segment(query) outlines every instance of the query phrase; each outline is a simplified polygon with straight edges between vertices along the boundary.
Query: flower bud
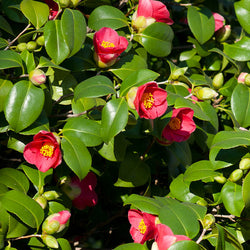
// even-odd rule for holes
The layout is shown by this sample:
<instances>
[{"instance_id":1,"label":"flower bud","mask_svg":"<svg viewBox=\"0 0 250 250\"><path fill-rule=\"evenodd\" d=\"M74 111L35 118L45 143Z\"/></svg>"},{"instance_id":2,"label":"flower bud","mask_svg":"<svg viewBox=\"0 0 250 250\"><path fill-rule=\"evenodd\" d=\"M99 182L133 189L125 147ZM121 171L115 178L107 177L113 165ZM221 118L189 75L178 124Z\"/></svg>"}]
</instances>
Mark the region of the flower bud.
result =
<instances>
[{"instance_id":1,"label":"flower bud","mask_svg":"<svg viewBox=\"0 0 250 250\"><path fill-rule=\"evenodd\" d=\"M16 50L19 52L25 51L27 48L27 44L25 43L20 43L16 46Z\"/></svg>"},{"instance_id":2,"label":"flower bud","mask_svg":"<svg viewBox=\"0 0 250 250\"><path fill-rule=\"evenodd\" d=\"M62 8L66 8L70 5L71 1L72 0L59 0L60 7Z\"/></svg>"},{"instance_id":3,"label":"flower bud","mask_svg":"<svg viewBox=\"0 0 250 250\"><path fill-rule=\"evenodd\" d=\"M37 47L37 43L34 41L29 41L27 44L27 50L31 51L31 52L35 50Z\"/></svg>"},{"instance_id":4,"label":"flower bud","mask_svg":"<svg viewBox=\"0 0 250 250\"><path fill-rule=\"evenodd\" d=\"M221 43L222 42L226 41L228 39L231 34L231 26L229 25L224 25L223 27L218 30L218 32L216 32L216 40Z\"/></svg>"},{"instance_id":5,"label":"flower bud","mask_svg":"<svg viewBox=\"0 0 250 250\"><path fill-rule=\"evenodd\" d=\"M211 228L211 227L215 222L215 217L211 214L206 214L203 220L202 221L203 228L207 230L207 229Z\"/></svg>"},{"instance_id":6,"label":"flower bud","mask_svg":"<svg viewBox=\"0 0 250 250\"><path fill-rule=\"evenodd\" d=\"M45 42L43 34L42 36L40 36L36 39L36 43L40 46L44 46Z\"/></svg>"},{"instance_id":7,"label":"flower bud","mask_svg":"<svg viewBox=\"0 0 250 250\"><path fill-rule=\"evenodd\" d=\"M215 89L218 89L222 87L224 82L224 78L223 73L219 72L221 73L216 74L213 79L212 84Z\"/></svg>"},{"instance_id":8,"label":"flower bud","mask_svg":"<svg viewBox=\"0 0 250 250\"><path fill-rule=\"evenodd\" d=\"M250 74L247 74L245 78L245 85L249 86L250 88Z\"/></svg>"},{"instance_id":9,"label":"flower bud","mask_svg":"<svg viewBox=\"0 0 250 250\"><path fill-rule=\"evenodd\" d=\"M46 82L46 77L45 73L41 70L40 69L36 69L32 71L29 74L29 79L33 84L37 86Z\"/></svg>"},{"instance_id":10,"label":"flower bud","mask_svg":"<svg viewBox=\"0 0 250 250\"><path fill-rule=\"evenodd\" d=\"M214 90L210 88L206 87L201 87L203 88L199 88L197 91L195 90L196 97L200 100L209 100L214 98L218 96L218 93Z\"/></svg>"},{"instance_id":11,"label":"flower bud","mask_svg":"<svg viewBox=\"0 0 250 250\"><path fill-rule=\"evenodd\" d=\"M195 203L202 206L207 206L208 204L206 200L202 198L201 198Z\"/></svg>"},{"instance_id":12,"label":"flower bud","mask_svg":"<svg viewBox=\"0 0 250 250\"><path fill-rule=\"evenodd\" d=\"M42 196L39 196L33 199L44 209L46 208L47 204L47 199L46 198Z\"/></svg>"},{"instance_id":13,"label":"flower bud","mask_svg":"<svg viewBox=\"0 0 250 250\"><path fill-rule=\"evenodd\" d=\"M81 0L71 0L71 2L70 6L74 8L79 4Z\"/></svg>"},{"instance_id":14,"label":"flower bud","mask_svg":"<svg viewBox=\"0 0 250 250\"><path fill-rule=\"evenodd\" d=\"M42 234L41 239L42 239L44 244L49 247L52 248L59 248L59 245L55 237L54 237L50 235L45 235L47 234L43 235Z\"/></svg>"},{"instance_id":15,"label":"flower bud","mask_svg":"<svg viewBox=\"0 0 250 250\"><path fill-rule=\"evenodd\" d=\"M223 176L215 176L214 179L215 181L221 184L223 184L228 180Z\"/></svg>"},{"instance_id":16,"label":"flower bud","mask_svg":"<svg viewBox=\"0 0 250 250\"><path fill-rule=\"evenodd\" d=\"M229 179L230 181L235 182L239 181L241 179L243 175L243 170L241 169L237 169L235 170L230 174Z\"/></svg>"},{"instance_id":17,"label":"flower bud","mask_svg":"<svg viewBox=\"0 0 250 250\"><path fill-rule=\"evenodd\" d=\"M42 225L42 229L43 233L48 234L52 234L60 232L66 227L66 224L69 219L71 215L69 211L65 210L62 211L57 213L55 213L47 217L45 221L44 221Z\"/></svg>"},{"instance_id":18,"label":"flower bud","mask_svg":"<svg viewBox=\"0 0 250 250\"><path fill-rule=\"evenodd\" d=\"M178 80L178 78L182 75L184 75L188 68L189 67L185 67L183 68L179 68L173 71L171 74L170 78L173 80Z\"/></svg>"},{"instance_id":19,"label":"flower bud","mask_svg":"<svg viewBox=\"0 0 250 250\"><path fill-rule=\"evenodd\" d=\"M243 72L241 72L237 79L238 83L240 83L244 84L245 83L245 79L248 74L249 73Z\"/></svg>"},{"instance_id":20,"label":"flower bud","mask_svg":"<svg viewBox=\"0 0 250 250\"><path fill-rule=\"evenodd\" d=\"M101 60L97 54L98 53L94 52L94 60L95 60L98 67L101 68L106 68L112 66L117 60L117 58L114 59L109 61L110 62L105 63L102 61Z\"/></svg>"},{"instance_id":21,"label":"flower bud","mask_svg":"<svg viewBox=\"0 0 250 250\"><path fill-rule=\"evenodd\" d=\"M126 96L127 102L128 102L128 106L132 109L135 109L134 102L135 98L137 93L138 87L132 87L128 92Z\"/></svg>"},{"instance_id":22,"label":"flower bud","mask_svg":"<svg viewBox=\"0 0 250 250\"><path fill-rule=\"evenodd\" d=\"M246 170L250 169L250 158L245 158L241 159L241 160L239 164L239 168L242 170Z\"/></svg>"},{"instance_id":23,"label":"flower bud","mask_svg":"<svg viewBox=\"0 0 250 250\"><path fill-rule=\"evenodd\" d=\"M42 196L47 200L49 201L54 200L55 200L61 196L55 191L47 191L45 192L44 192Z\"/></svg>"}]
</instances>

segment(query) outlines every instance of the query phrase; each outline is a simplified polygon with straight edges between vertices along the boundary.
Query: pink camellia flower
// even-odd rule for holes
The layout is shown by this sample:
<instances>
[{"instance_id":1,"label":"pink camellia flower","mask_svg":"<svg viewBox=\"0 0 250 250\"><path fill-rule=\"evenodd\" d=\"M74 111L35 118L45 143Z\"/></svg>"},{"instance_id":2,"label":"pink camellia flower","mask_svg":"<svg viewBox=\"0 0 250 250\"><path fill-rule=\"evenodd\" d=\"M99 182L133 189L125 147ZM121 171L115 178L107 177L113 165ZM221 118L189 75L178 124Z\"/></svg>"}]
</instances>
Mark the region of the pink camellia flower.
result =
<instances>
[{"instance_id":1,"label":"pink camellia flower","mask_svg":"<svg viewBox=\"0 0 250 250\"><path fill-rule=\"evenodd\" d=\"M50 12L49 16L49 20L54 20L57 15L59 10L59 6L58 5L55 1L51 0L44 0L45 3L49 6Z\"/></svg>"},{"instance_id":2,"label":"pink camellia flower","mask_svg":"<svg viewBox=\"0 0 250 250\"><path fill-rule=\"evenodd\" d=\"M186 140L190 137L191 133L196 129L196 126L193 120L193 116L194 112L192 109L188 108L179 108L177 109L173 109L173 113L170 121L167 125L163 130L162 135L163 140L165 139L168 143L185 141Z\"/></svg>"},{"instance_id":3,"label":"pink camellia flower","mask_svg":"<svg viewBox=\"0 0 250 250\"><path fill-rule=\"evenodd\" d=\"M215 32L223 27L225 23L225 20L223 16L217 13L212 13L215 21Z\"/></svg>"},{"instance_id":4,"label":"pink camellia flower","mask_svg":"<svg viewBox=\"0 0 250 250\"><path fill-rule=\"evenodd\" d=\"M157 224L156 226L156 230L155 241L152 246L151 250L166 250L176 242L186 240L191 240L191 239L184 235L174 235L174 234L170 228L166 225L164 224Z\"/></svg>"},{"instance_id":5,"label":"pink camellia flower","mask_svg":"<svg viewBox=\"0 0 250 250\"><path fill-rule=\"evenodd\" d=\"M248 74L247 72L244 72L240 73L240 74L237 79L238 83L245 83L245 79Z\"/></svg>"},{"instance_id":6,"label":"pink camellia flower","mask_svg":"<svg viewBox=\"0 0 250 250\"><path fill-rule=\"evenodd\" d=\"M122 36L119 36L117 32L111 28L103 27L98 31L94 34L93 41L95 50L94 57L94 58L97 63L99 67L103 68L111 66L115 63L118 57L121 53L125 51L128 45L128 42L126 38Z\"/></svg>"},{"instance_id":7,"label":"pink camellia flower","mask_svg":"<svg viewBox=\"0 0 250 250\"><path fill-rule=\"evenodd\" d=\"M80 210L82 210L86 208L87 207L91 207L96 205L98 200L98 197L94 189L96 189L95 188L97 184L97 179L95 174L91 172L89 172L86 177L82 180L81 180L76 176L74 176L68 184L67 182L63 188L63 189L72 201L73 206Z\"/></svg>"},{"instance_id":8,"label":"pink camellia flower","mask_svg":"<svg viewBox=\"0 0 250 250\"><path fill-rule=\"evenodd\" d=\"M46 131L41 130L38 134L37 134L33 137L33 141L27 144L24 149L23 155L26 161L32 164L36 165L36 166L41 172L45 172L49 170L51 168L55 168L60 164L62 160L62 156L59 144L56 137L55 137L53 133Z\"/></svg>"},{"instance_id":9,"label":"pink camellia flower","mask_svg":"<svg viewBox=\"0 0 250 250\"><path fill-rule=\"evenodd\" d=\"M130 232L131 235L135 243L138 243L143 244L148 240L154 239L156 231L156 227L155 222L156 216L149 214L148 213L133 209L130 209L128 213L128 219L131 225Z\"/></svg>"},{"instance_id":10,"label":"pink camellia flower","mask_svg":"<svg viewBox=\"0 0 250 250\"><path fill-rule=\"evenodd\" d=\"M136 95L134 101L134 106L138 113L141 118L152 119L154 119L163 115L167 109L168 106L166 98L167 98L167 92L163 89L159 87L158 86L156 82L149 82L139 87L138 87Z\"/></svg>"},{"instance_id":11,"label":"pink camellia flower","mask_svg":"<svg viewBox=\"0 0 250 250\"><path fill-rule=\"evenodd\" d=\"M132 20L132 24L134 28L140 32L144 29L151 24L155 22L162 22L172 26L173 22L173 21L170 17L169 11L163 3L159 1L151 0L139 0L138 8L136 12L133 15Z\"/></svg>"},{"instance_id":12,"label":"pink camellia flower","mask_svg":"<svg viewBox=\"0 0 250 250\"><path fill-rule=\"evenodd\" d=\"M71 216L71 214L69 211L65 210L52 214L46 218L46 219L43 223L42 227L42 231L47 234L52 234L60 232L66 227L66 224Z\"/></svg>"}]
</instances>

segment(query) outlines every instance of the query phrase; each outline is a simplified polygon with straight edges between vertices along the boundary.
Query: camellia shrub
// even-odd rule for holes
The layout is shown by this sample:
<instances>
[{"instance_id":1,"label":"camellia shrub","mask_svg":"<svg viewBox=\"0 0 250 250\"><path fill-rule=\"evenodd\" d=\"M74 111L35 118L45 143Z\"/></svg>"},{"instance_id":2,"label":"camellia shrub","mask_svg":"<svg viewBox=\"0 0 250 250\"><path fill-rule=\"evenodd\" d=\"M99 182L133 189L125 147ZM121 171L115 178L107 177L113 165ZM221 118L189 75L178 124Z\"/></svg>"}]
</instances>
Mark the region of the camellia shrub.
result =
<instances>
[{"instance_id":1,"label":"camellia shrub","mask_svg":"<svg viewBox=\"0 0 250 250\"><path fill-rule=\"evenodd\" d=\"M99 0L0 0L0 215L0 249L75 249L158 250L249 249L250 231L250 64L250 0L233 1L229 0Z\"/></svg>"}]
</instances>

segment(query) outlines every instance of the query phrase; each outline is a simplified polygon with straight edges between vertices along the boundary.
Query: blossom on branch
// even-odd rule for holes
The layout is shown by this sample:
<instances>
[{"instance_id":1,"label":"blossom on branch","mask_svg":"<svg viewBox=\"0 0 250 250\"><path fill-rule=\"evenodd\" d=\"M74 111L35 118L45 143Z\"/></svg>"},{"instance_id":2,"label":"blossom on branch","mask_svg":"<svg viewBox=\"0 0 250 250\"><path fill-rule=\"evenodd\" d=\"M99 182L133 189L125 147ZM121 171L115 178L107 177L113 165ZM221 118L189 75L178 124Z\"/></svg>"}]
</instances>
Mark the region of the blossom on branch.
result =
<instances>
[{"instance_id":1,"label":"blossom on branch","mask_svg":"<svg viewBox=\"0 0 250 250\"><path fill-rule=\"evenodd\" d=\"M225 23L225 20L223 16L217 13L212 13L215 21L215 32L223 27Z\"/></svg>"}]
</instances>

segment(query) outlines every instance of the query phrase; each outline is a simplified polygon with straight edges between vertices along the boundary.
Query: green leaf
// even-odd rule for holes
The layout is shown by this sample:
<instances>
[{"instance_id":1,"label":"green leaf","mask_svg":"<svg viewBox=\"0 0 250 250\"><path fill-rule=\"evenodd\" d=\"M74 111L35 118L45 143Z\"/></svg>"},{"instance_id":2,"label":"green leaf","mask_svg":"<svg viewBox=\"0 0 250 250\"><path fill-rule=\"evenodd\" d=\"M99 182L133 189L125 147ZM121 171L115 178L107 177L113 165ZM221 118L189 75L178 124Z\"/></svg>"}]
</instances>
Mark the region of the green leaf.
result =
<instances>
[{"instance_id":1,"label":"green leaf","mask_svg":"<svg viewBox=\"0 0 250 250\"><path fill-rule=\"evenodd\" d=\"M13 83L10 81L6 79L0 79L0 112L3 111L6 98L7 98L8 94L13 86Z\"/></svg>"},{"instance_id":2,"label":"green leaf","mask_svg":"<svg viewBox=\"0 0 250 250\"><path fill-rule=\"evenodd\" d=\"M77 137L87 146L91 147L96 146L102 143L102 139L100 133L101 127L99 123L93 120L89 120L83 117L75 117L77 118L72 118L68 120L64 127L62 131L63 135L72 137Z\"/></svg>"},{"instance_id":3,"label":"green leaf","mask_svg":"<svg viewBox=\"0 0 250 250\"><path fill-rule=\"evenodd\" d=\"M10 33L8 34L14 35L13 31L10 25L3 16L0 16L0 29L5 30L3 31Z\"/></svg>"},{"instance_id":4,"label":"green leaf","mask_svg":"<svg viewBox=\"0 0 250 250\"><path fill-rule=\"evenodd\" d=\"M69 57L73 56L76 53L80 50L85 40L87 31L85 19L83 15L80 11L67 8L66 8L63 13L61 19L62 30L63 36L70 50L70 54Z\"/></svg>"},{"instance_id":5,"label":"green leaf","mask_svg":"<svg viewBox=\"0 0 250 250\"><path fill-rule=\"evenodd\" d=\"M247 33L250 34L250 1L248 0L240 0L242 1L235 2L234 5L236 15L238 20L240 24Z\"/></svg>"},{"instance_id":6,"label":"green leaf","mask_svg":"<svg viewBox=\"0 0 250 250\"><path fill-rule=\"evenodd\" d=\"M147 250L149 249L145 246L141 244L137 243L126 243L128 244L124 244L119 246L114 249L115 250Z\"/></svg>"},{"instance_id":7,"label":"green leaf","mask_svg":"<svg viewBox=\"0 0 250 250\"><path fill-rule=\"evenodd\" d=\"M171 27L164 23L158 22L157 22L148 26L140 35L140 42L148 53L158 57L164 57L170 54L171 53L172 45L172 41L174 37L174 34Z\"/></svg>"},{"instance_id":8,"label":"green leaf","mask_svg":"<svg viewBox=\"0 0 250 250\"><path fill-rule=\"evenodd\" d=\"M49 13L49 8L47 4L41 2L29 0L23 0L20 5L21 10L27 19L33 24L36 29L38 29L43 26L48 19Z\"/></svg>"},{"instance_id":9,"label":"green leaf","mask_svg":"<svg viewBox=\"0 0 250 250\"><path fill-rule=\"evenodd\" d=\"M28 196L19 191L15 190L10 190L12 191L7 192L2 198L1 202L4 208L8 211L15 214L22 221L29 226L38 230L39 227L43 220L44 216L44 212L40 205L34 200Z\"/></svg>"},{"instance_id":10,"label":"green leaf","mask_svg":"<svg viewBox=\"0 0 250 250\"><path fill-rule=\"evenodd\" d=\"M81 180L86 176L89 171L91 167L92 159L90 154L88 150L82 140L77 137L71 136L65 136L64 134L63 140L62 138L61 144L63 152L63 157L65 161L69 167Z\"/></svg>"},{"instance_id":11,"label":"green leaf","mask_svg":"<svg viewBox=\"0 0 250 250\"><path fill-rule=\"evenodd\" d=\"M38 64L37 68L50 67L58 69L65 71L70 71L67 69L62 67L55 64L48 59L42 56L40 57L39 66Z\"/></svg>"},{"instance_id":12,"label":"green leaf","mask_svg":"<svg viewBox=\"0 0 250 250\"><path fill-rule=\"evenodd\" d=\"M105 143L109 142L112 138L124 129L127 123L128 119L128 107L127 103L124 98L118 98L120 99L115 99L108 102L104 107L102 111L102 112L101 135Z\"/></svg>"},{"instance_id":13,"label":"green leaf","mask_svg":"<svg viewBox=\"0 0 250 250\"><path fill-rule=\"evenodd\" d=\"M244 207L244 204L242 192L242 186L237 184L230 181L228 181L223 187L221 191L221 195L223 203L226 209L229 213L239 217Z\"/></svg>"},{"instance_id":14,"label":"green leaf","mask_svg":"<svg viewBox=\"0 0 250 250\"><path fill-rule=\"evenodd\" d=\"M180 241L175 243L167 249L170 250L201 250L200 246L196 243L194 241L190 241L184 240L185 241Z\"/></svg>"},{"instance_id":15,"label":"green leaf","mask_svg":"<svg viewBox=\"0 0 250 250\"><path fill-rule=\"evenodd\" d=\"M141 69L130 74L125 78L121 85L120 94L121 96L125 96L131 87L138 87L148 82L155 80L159 75L159 74L155 72L148 69Z\"/></svg>"},{"instance_id":16,"label":"green leaf","mask_svg":"<svg viewBox=\"0 0 250 250\"><path fill-rule=\"evenodd\" d=\"M54 20L56 21L51 21L47 22L44 28L45 46L45 48L48 54L53 60L55 64L59 64L67 58L71 52L70 49L67 44L63 34L61 22L63 22L59 20Z\"/></svg>"},{"instance_id":17,"label":"green leaf","mask_svg":"<svg viewBox=\"0 0 250 250\"><path fill-rule=\"evenodd\" d=\"M75 89L74 94L74 99L77 100L80 98L86 97L90 98L104 96L110 94L115 94L115 91L112 83L110 79L104 76L100 75L99 75L87 79L78 84Z\"/></svg>"},{"instance_id":18,"label":"green leaf","mask_svg":"<svg viewBox=\"0 0 250 250\"><path fill-rule=\"evenodd\" d=\"M106 5L105 5L95 8L94 10L90 15L88 21L88 25L91 29L95 30L99 30L103 27L108 27L114 29L118 29L123 27L128 26L127 19L125 15L118 9L114 7Z\"/></svg>"},{"instance_id":19,"label":"green leaf","mask_svg":"<svg viewBox=\"0 0 250 250\"><path fill-rule=\"evenodd\" d=\"M32 124L39 116L42 111L44 103L44 99L45 99L43 90L40 88L35 86L30 82L24 80L15 84L9 93L6 101L4 110L6 118L12 128L17 132L22 130Z\"/></svg>"},{"instance_id":20,"label":"green leaf","mask_svg":"<svg viewBox=\"0 0 250 250\"><path fill-rule=\"evenodd\" d=\"M207 41L213 36L215 27L215 23L214 18L211 11L208 9L204 7L198 8L200 7L189 6L187 14L188 24L193 34L198 41L202 44L203 44Z\"/></svg>"},{"instance_id":21,"label":"green leaf","mask_svg":"<svg viewBox=\"0 0 250 250\"><path fill-rule=\"evenodd\" d=\"M36 66L33 53L28 51L29 50L24 50L21 54L21 56L24 62L27 69L27 73L28 73L36 68Z\"/></svg>"},{"instance_id":22,"label":"green leaf","mask_svg":"<svg viewBox=\"0 0 250 250\"><path fill-rule=\"evenodd\" d=\"M8 46L8 44L7 40L4 39L0 37L0 49L4 48Z\"/></svg>"},{"instance_id":23,"label":"green leaf","mask_svg":"<svg viewBox=\"0 0 250 250\"><path fill-rule=\"evenodd\" d=\"M21 56L17 53L13 51L9 50L5 50L7 51L0 51L0 70L3 69L13 68L18 67L22 67L23 69L22 60Z\"/></svg>"},{"instance_id":24,"label":"green leaf","mask_svg":"<svg viewBox=\"0 0 250 250\"><path fill-rule=\"evenodd\" d=\"M245 36L239 41L235 43L231 44L224 43L224 53L226 54L233 59L237 61L249 61L250 59L250 52L248 48L249 48L250 44L250 38L249 38Z\"/></svg>"},{"instance_id":25,"label":"green leaf","mask_svg":"<svg viewBox=\"0 0 250 250\"><path fill-rule=\"evenodd\" d=\"M57 240L59 244L59 250L71 250L72 249L70 244L69 241L63 238L57 238Z\"/></svg>"},{"instance_id":26,"label":"green leaf","mask_svg":"<svg viewBox=\"0 0 250 250\"><path fill-rule=\"evenodd\" d=\"M248 208L249 210L250 204L250 191L249 193L250 187L250 171L244 179L242 188L243 194L243 199L247 210Z\"/></svg>"},{"instance_id":27,"label":"green leaf","mask_svg":"<svg viewBox=\"0 0 250 250\"><path fill-rule=\"evenodd\" d=\"M250 126L250 88L245 85L241 84L238 84L234 89L231 98L231 105L232 111L237 121L241 127L246 127Z\"/></svg>"}]
</instances>

